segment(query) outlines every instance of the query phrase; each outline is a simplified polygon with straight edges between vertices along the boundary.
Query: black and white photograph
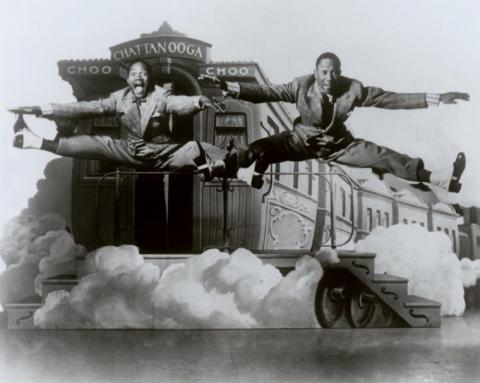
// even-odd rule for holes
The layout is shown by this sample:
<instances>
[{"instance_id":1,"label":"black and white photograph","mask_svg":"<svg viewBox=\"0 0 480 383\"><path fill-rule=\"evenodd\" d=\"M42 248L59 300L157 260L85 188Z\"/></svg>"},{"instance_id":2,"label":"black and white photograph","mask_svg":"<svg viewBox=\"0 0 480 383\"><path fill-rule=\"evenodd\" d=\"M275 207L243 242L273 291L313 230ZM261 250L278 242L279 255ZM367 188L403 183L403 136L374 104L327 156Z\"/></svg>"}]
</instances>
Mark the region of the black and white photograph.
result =
<instances>
[{"instance_id":1,"label":"black and white photograph","mask_svg":"<svg viewBox=\"0 0 480 383\"><path fill-rule=\"evenodd\" d=\"M365 1L209 0L0 0L1 73L0 92L0 145L0 381L25 383L182 382L474 383L480 381L480 125L476 119L480 104L479 55L480 3L474 0Z\"/></svg>"}]
</instances>

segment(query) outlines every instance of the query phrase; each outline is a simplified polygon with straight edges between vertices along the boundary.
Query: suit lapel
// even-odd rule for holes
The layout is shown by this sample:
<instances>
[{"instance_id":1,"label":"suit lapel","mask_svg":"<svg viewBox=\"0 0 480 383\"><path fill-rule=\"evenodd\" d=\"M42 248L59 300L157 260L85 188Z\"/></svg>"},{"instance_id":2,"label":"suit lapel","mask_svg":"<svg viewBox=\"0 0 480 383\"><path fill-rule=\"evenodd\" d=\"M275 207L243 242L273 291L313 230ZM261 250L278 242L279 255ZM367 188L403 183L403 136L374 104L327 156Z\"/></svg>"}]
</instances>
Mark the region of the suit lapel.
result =
<instances>
[{"instance_id":1,"label":"suit lapel","mask_svg":"<svg viewBox=\"0 0 480 383\"><path fill-rule=\"evenodd\" d=\"M312 124L315 121L321 121L323 109L322 110L321 94L319 91L318 87L314 81L308 88L306 94L305 93L306 110L308 113L308 118Z\"/></svg>"}]
</instances>

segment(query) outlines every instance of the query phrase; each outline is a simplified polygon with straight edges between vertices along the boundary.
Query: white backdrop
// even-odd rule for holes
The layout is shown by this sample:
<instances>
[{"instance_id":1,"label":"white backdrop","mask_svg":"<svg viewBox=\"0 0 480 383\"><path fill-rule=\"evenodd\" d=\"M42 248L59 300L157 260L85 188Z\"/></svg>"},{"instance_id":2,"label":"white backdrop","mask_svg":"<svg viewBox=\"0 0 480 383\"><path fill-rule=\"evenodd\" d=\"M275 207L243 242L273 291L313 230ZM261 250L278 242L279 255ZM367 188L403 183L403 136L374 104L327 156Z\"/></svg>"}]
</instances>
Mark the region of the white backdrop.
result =
<instances>
[{"instance_id":1,"label":"white backdrop","mask_svg":"<svg viewBox=\"0 0 480 383\"><path fill-rule=\"evenodd\" d=\"M154 31L166 20L173 28L188 35L212 43L212 60L252 60L258 62L272 82L285 82L312 71L316 57L323 51L334 51L342 59L344 75L361 80L364 84L378 86L395 91L467 91L472 96L469 103L416 111L356 110L348 122L354 134L425 159L428 167L435 169L450 164L458 150L466 151L468 164L464 177L463 201L480 205L480 181L477 176L480 168L479 128L474 111L480 110L480 84L478 73L480 58L478 47L480 3L474 0L443 1L431 0L400 2L377 0L360 1L252 0L233 1L211 0L150 0L146 1L92 0L0 0L1 75L0 80L0 174L2 185L0 192L0 226L26 206L28 198L35 193L37 180L42 177L45 164L56 156L38 151L22 151L11 147L14 117L5 110L11 106L73 101L71 87L58 76L57 61L63 59L109 58L109 46L139 37L141 33ZM28 120L32 129L44 136L54 136L54 124L34 117Z\"/></svg>"}]
</instances>

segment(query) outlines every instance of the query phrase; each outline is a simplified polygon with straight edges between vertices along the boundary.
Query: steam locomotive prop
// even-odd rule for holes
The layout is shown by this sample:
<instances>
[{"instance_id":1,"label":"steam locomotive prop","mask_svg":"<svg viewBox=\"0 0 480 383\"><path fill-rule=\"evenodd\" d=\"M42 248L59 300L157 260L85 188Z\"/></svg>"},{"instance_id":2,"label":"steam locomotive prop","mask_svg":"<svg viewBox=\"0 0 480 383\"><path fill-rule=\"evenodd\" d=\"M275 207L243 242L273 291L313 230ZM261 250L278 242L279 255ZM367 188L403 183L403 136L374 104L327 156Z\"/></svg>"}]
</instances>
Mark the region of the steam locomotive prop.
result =
<instances>
[{"instance_id":1,"label":"steam locomotive prop","mask_svg":"<svg viewBox=\"0 0 480 383\"><path fill-rule=\"evenodd\" d=\"M72 168L72 231L76 241L92 249L109 244L136 244L147 262L162 264L183 260L211 247L226 249L246 247L266 262L273 264L285 273L291 269L299 257L326 246L334 248L362 235L354 223L354 184L342 169L320 161L276 164L271 167L266 188L255 190L235 179L220 179L204 183L199 175L155 172L142 172L121 168L112 163L75 159ZM125 62L141 58L152 66L155 83L172 90L174 94L219 96L219 89L202 86L197 80L200 74L216 75L227 80L249 81L265 84L268 80L257 64L250 62L210 62L210 44L190 38L173 30L165 22L159 30L111 48L111 59L67 60L58 62L60 76L72 86L74 96L80 101L103 97L124 86ZM322 327L439 327L440 303L408 295L406 279L374 273L374 254L338 251L340 263L325 265L325 273L317 288L315 306L317 318ZM288 107L280 103L252 104L236 100L227 100L228 112L220 114L208 109L189 117L174 117L169 121L172 134L179 142L193 140L209 142L222 148L230 146L244 147L249 142L291 128L294 117ZM100 133L120 138L123 134L114 118L99 118L57 123L59 135ZM7 306L10 328L28 327L38 302L21 302ZM81 275L82 261L78 261L78 275L53 278L44 283L43 296L56 289L72 289ZM20 114L18 127L24 123Z\"/></svg>"}]
</instances>

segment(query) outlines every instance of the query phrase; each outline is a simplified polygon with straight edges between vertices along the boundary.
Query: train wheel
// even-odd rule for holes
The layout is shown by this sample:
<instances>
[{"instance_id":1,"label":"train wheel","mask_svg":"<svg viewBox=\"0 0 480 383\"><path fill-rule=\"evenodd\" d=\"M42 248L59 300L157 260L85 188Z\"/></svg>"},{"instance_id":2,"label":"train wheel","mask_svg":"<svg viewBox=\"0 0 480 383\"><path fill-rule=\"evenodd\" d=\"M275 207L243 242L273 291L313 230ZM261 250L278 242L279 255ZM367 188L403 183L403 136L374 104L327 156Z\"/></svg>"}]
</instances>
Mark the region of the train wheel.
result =
<instances>
[{"instance_id":1,"label":"train wheel","mask_svg":"<svg viewBox=\"0 0 480 383\"><path fill-rule=\"evenodd\" d=\"M346 288L345 283L336 283L332 280L322 280L318 285L315 298L315 309L316 317L322 328L333 328L335 324L340 318L344 312L345 292Z\"/></svg>"},{"instance_id":2,"label":"train wheel","mask_svg":"<svg viewBox=\"0 0 480 383\"><path fill-rule=\"evenodd\" d=\"M374 319L378 304L378 300L375 295L363 286L357 283L358 284L352 284L348 290L346 296L345 308L347 321L352 328L363 328L371 324Z\"/></svg>"}]
</instances>

